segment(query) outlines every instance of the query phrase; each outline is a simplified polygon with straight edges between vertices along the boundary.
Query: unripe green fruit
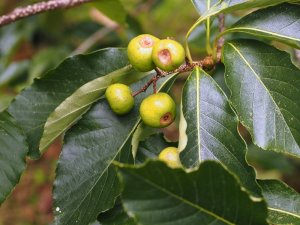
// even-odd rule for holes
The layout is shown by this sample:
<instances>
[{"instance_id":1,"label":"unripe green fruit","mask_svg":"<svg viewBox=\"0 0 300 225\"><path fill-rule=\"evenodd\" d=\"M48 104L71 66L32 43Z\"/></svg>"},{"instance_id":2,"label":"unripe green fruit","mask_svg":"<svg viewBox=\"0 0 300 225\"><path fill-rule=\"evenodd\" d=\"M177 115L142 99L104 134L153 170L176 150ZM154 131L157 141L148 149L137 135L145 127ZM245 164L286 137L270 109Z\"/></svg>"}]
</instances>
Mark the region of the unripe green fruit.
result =
<instances>
[{"instance_id":1,"label":"unripe green fruit","mask_svg":"<svg viewBox=\"0 0 300 225\"><path fill-rule=\"evenodd\" d=\"M116 114L121 115L128 113L133 107L134 105L134 98L132 97L131 90L127 85L117 83L109 86L106 90L105 95L108 102L111 108Z\"/></svg>"},{"instance_id":2,"label":"unripe green fruit","mask_svg":"<svg viewBox=\"0 0 300 225\"><path fill-rule=\"evenodd\" d=\"M171 97L168 94L164 93L156 93L158 94L153 94L144 99L141 104L139 109L142 120L146 125L151 126L149 127L161 128L165 127L169 125L174 121L176 114L176 107L175 103Z\"/></svg>"},{"instance_id":3,"label":"unripe green fruit","mask_svg":"<svg viewBox=\"0 0 300 225\"><path fill-rule=\"evenodd\" d=\"M174 168L179 168L181 167L181 163L179 157L178 149L174 147L168 147L164 149L163 149L159 155L159 160L164 161L169 167Z\"/></svg>"},{"instance_id":4,"label":"unripe green fruit","mask_svg":"<svg viewBox=\"0 0 300 225\"><path fill-rule=\"evenodd\" d=\"M152 59L156 66L161 69L165 71L172 71L176 69L181 65L182 65L185 60L185 51L182 45L179 43L173 40L169 39L164 39L159 41L154 45L152 53Z\"/></svg>"},{"instance_id":5,"label":"unripe green fruit","mask_svg":"<svg viewBox=\"0 0 300 225\"><path fill-rule=\"evenodd\" d=\"M142 34L132 39L129 43L127 50L127 54L130 62L135 69L139 71L143 71L144 72L149 71L155 68L155 65L152 60L152 51L154 44L158 42L160 40L159 39L151 35L147 34Z\"/></svg>"}]
</instances>

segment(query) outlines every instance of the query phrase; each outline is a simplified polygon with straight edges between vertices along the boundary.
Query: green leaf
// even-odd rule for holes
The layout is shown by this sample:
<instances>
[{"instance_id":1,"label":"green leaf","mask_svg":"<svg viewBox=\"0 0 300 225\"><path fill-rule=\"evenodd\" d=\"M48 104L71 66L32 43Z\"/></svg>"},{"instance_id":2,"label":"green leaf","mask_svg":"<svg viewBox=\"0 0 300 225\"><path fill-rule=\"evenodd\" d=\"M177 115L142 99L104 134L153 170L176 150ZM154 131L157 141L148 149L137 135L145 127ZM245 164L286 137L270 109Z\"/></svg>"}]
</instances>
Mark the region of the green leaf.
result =
<instances>
[{"instance_id":1,"label":"green leaf","mask_svg":"<svg viewBox=\"0 0 300 225\"><path fill-rule=\"evenodd\" d=\"M139 224L146 225L154 225L164 224L168 225L197 224L206 225L211 224L222 225L227 224L234 225L232 224L266 225L267 209L265 202L260 198L252 199L249 195L240 185L236 178L222 166L218 163L213 161L206 161L202 163L197 171L187 173L181 169L172 169L166 166L163 162L155 161L150 161L139 168L128 165L119 165L120 180L123 185L122 201L125 209Z\"/></svg>"},{"instance_id":2,"label":"green leaf","mask_svg":"<svg viewBox=\"0 0 300 225\"><path fill-rule=\"evenodd\" d=\"M98 100L104 94L107 87L112 83L117 81L122 83L129 84L138 80L150 74L148 73L137 73L130 64L118 70L113 71L105 76L97 78L83 85L57 107L54 112L51 113L47 120L45 124L43 135L40 142L40 151L44 151L57 137L63 133L73 124L90 108L91 104Z\"/></svg>"},{"instance_id":3,"label":"green leaf","mask_svg":"<svg viewBox=\"0 0 300 225\"><path fill-rule=\"evenodd\" d=\"M231 95L230 99L235 109L242 124L248 129L252 136L254 143L265 150L272 150L300 157L300 150L299 146L300 142L300 70L292 64L289 54L278 50L261 42L248 40L240 40L226 43L223 50L223 59L226 69L225 76L227 85L231 91Z\"/></svg>"},{"instance_id":4,"label":"green leaf","mask_svg":"<svg viewBox=\"0 0 300 225\"><path fill-rule=\"evenodd\" d=\"M195 23L190 29L187 34L186 37L186 41L194 29L207 19L213 16L215 16L221 13L228 13L233 12L237 10L244 10L248 9L266 7L280 4L286 2L295 2L298 0L221 0L223 1L219 1L203 14ZM204 1L202 0L195 0L195 4L204 4L200 2ZM190 53L188 48L187 48L188 52L187 51L187 56L190 57ZM187 46L187 41L186 43L186 47L189 47Z\"/></svg>"},{"instance_id":5,"label":"green leaf","mask_svg":"<svg viewBox=\"0 0 300 225\"><path fill-rule=\"evenodd\" d=\"M140 122L139 111L139 105L144 97L149 95L152 90L150 87L147 92L139 95L135 97L135 107L129 114L122 116L118 116L111 111L106 99L102 99L91 108L76 125L71 128L66 134L63 149L58 164L54 186L54 205L56 222L61 225L68 224L87 224L94 221L99 213L107 210L113 207L116 198L120 193L120 187L112 162L115 160L128 163L133 161L131 151L131 140L133 133ZM173 74L159 80L158 85L159 89L163 87L168 87L174 80L177 74ZM138 90L147 82L146 78L132 85L132 90Z\"/></svg>"},{"instance_id":6,"label":"green leaf","mask_svg":"<svg viewBox=\"0 0 300 225\"><path fill-rule=\"evenodd\" d=\"M106 212L103 213L98 216L98 221L100 221L100 224L103 225L136 225L136 224L133 219L128 216L124 210L122 205L121 202L117 202L115 206L111 209Z\"/></svg>"},{"instance_id":7,"label":"green leaf","mask_svg":"<svg viewBox=\"0 0 300 225\"><path fill-rule=\"evenodd\" d=\"M249 34L265 38L282 42L297 48L300 48L300 30L298 29L300 26L300 6L291 4L282 4L277 6L271 7L265 9L259 10L246 16L240 20L235 24L220 35L232 32L240 32Z\"/></svg>"},{"instance_id":8,"label":"green leaf","mask_svg":"<svg viewBox=\"0 0 300 225\"><path fill-rule=\"evenodd\" d=\"M259 180L258 182L262 189L264 198L265 198L268 204L269 216L269 220L272 224L289 225L300 225L300 194L285 184L279 181L275 180Z\"/></svg>"},{"instance_id":9,"label":"green leaf","mask_svg":"<svg viewBox=\"0 0 300 225\"><path fill-rule=\"evenodd\" d=\"M32 86L27 88L18 95L15 100L10 106L8 110L13 116L26 133L29 146L29 155L35 158L39 157L40 153L38 149L44 126L49 115L68 97L72 94L80 87L86 83L99 77L104 76L116 70L123 68L129 64L125 49L115 49L105 49L86 55L80 55L68 58L55 69L51 71L41 79L36 80Z\"/></svg>"},{"instance_id":10,"label":"green leaf","mask_svg":"<svg viewBox=\"0 0 300 225\"><path fill-rule=\"evenodd\" d=\"M198 167L203 160L217 160L224 165L230 170L235 172L240 179L244 187L248 189L254 196L261 196L261 192L255 181L255 172L247 163L245 159L246 152L246 148L245 144L237 132L237 126L238 122L236 117L230 106L227 98L220 88L212 78L202 70L197 67L191 74L184 85L182 97L182 106L179 146L181 163L188 168Z\"/></svg>"},{"instance_id":11,"label":"green leaf","mask_svg":"<svg viewBox=\"0 0 300 225\"><path fill-rule=\"evenodd\" d=\"M121 25L125 25L126 23L126 18L127 14L125 9L120 0L99 0L96 2L90 4L95 7L111 19L115 21Z\"/></svg>"},{"instance_id":12,"label":"green leaf","mask_svg":"<svg viewBox=\"0 0 300 225\"><path fill-rule=\"evenodd\" d=\"M0 115L0 166L1 170L0 177L0 204L5 200L14 187L19 181L21 175L25 168L26 164L25 159L28 149L24 134L20 128L16 126L15 122L11 116L6 112L2 112Z\"/></svg>"}]
</instances>

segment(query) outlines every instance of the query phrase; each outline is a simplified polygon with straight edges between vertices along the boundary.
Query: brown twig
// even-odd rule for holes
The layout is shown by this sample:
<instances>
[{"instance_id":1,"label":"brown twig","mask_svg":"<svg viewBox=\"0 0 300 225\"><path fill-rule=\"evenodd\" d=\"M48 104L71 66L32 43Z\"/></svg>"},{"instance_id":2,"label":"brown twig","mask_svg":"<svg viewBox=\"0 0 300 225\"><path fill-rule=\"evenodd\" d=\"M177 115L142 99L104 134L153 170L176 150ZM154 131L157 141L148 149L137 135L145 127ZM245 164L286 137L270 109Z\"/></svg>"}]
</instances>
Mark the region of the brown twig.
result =
<instances>
[{"instance_id":1,"label":"brown twig","mask_svg":"<svg viewBox=\"0 0 300 225\"><path fill-rule=\"evenodd\" d=\"M182 65L177 69L173 71L169 72L167 72L163 71L158 68L155 69L156 73L142 88L132 94L133 98L134 97L141 93L146 91L147 90L149 86L153 84L153 89L155 94L156 92L156 82L161 78L171 74L178 73L182 73L191 71L197 66L198 66L205 70L209 70L213 69L215 65L213 60L212 56L208 56L202 60L189 63L189 62Z\"/></svg>"},{"instance_id":2,"label":"brown twig","mask_svg":"<svg viewBox=\"0 0 300 225\"><path fill-rule=\"evenodd\" d=\"M48 0L50 1L46 1L37 3L23 7L21 7L14 9L11 13L4 15L0 16L0 27L11 23L24 18L27 17L38 14L43 12L50 11L57 9L64 9L74 7L81 4L86 3L93 1L94 0Z\"/></svg>"},{"instance_id":3,"label":"brown twig","mask_svg":"<svg viewBox=\"0 0 300 225\"><path fill-rule=\"evenodd\" d=\"M220 62L221 60L222 52L222 48L224 44L225 39L224 38L222 35L218 40L217 45L217 50L216 54L217 58L217 62ZM218 15L219 27L219 32L222 33L225 29L225 15L221 13L221 14Z\"/></svg>"}]
</instances>

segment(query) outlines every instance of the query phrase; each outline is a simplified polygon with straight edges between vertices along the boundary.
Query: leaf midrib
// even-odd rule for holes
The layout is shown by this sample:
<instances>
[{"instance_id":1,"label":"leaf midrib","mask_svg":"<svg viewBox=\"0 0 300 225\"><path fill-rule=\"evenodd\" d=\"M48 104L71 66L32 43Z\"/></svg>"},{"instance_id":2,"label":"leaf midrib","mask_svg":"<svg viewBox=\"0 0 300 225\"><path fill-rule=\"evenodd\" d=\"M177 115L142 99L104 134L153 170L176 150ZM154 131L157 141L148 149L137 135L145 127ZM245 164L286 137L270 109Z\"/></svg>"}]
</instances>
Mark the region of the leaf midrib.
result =
<instances>
[{"instance_id":1,"label":"leaf midrib","mask_svg":"<svg viewBox=\"0 0 300 225\"><path fill-rule=\"evenodd\" d=\"M221 36L225 34L233 31L234 32L235 30L239 31L239 29L242 33L243 30L248 31L246 30L259 32L272 35L296 41L300 41L300 39L297 38L284 35L283 35L279 33L272 32L265 30L255 28L243 27L233 27L235 28L230 28L225 31L222 34L218 35ZM245 33L247 33L246 31Z\"/></svg>"},{"instance_id":2,"label":"leaf midrib","mask_svg":"<svg viewBox=\"0 0 300 225\"><path fill-rule=\"evenodd\" d=\"M274 211L285 214L287 214L296 218L299 218L300 220L300 215L295 214L292 212L288 211L275 208L271 207L268 207L269 210Z\"/></svg>"}]
</instances>

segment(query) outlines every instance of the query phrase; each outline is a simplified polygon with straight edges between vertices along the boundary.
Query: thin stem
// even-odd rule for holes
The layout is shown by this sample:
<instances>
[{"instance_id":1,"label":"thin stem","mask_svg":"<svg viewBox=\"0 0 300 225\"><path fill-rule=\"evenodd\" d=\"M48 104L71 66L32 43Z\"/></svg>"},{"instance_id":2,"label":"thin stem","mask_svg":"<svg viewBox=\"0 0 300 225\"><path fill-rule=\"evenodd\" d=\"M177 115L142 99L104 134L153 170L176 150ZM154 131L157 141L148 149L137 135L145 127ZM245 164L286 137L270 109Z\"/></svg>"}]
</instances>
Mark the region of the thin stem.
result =
<instances>
[{"instance_id":1,"label":"thin stem","mask_svg":"<svg viewBox=\"0 0 300 225\"><path fill-rule=\"evenodd\" d=\"M205 70L209 70L213 69L215 65L213 60L211 56L207 56L202 60L193 62L189 62L182 65L177 69L173 71L169 72L163 71L157 68L155 69L156 73L142 88L132 94L133 98L134 97L141 93L146 91L147 90L149 86L153 84L153 89L155 94L157 90L156 87L156 82L161 78L167 76L171 74L178 73L182 73L191 71L197 66Z\"/></svg>"},{"instance_id":2,"label":"thin stem","mask_svg":"<svg viewBox=\"0 0 300 225\"><path fill-rule=\"evenodd\" d=\"M210 27L211 29L210 22L210 18L208 18L206 22L206 48L207 54L211 55L213 51L210 43Z\"/></svg>"},{"instance_id":3,"label":"thin stem","mask_svg":"<svg viewBox=\"0 0 300 225\"><path fill-rule=\"evenodd\" d=\"M211 26L211 20L209 16L206 21L206 50L209 55L211 55L213 51L212 50L212 49L210 41L210 38L211 34L210 36ZM209 0L207 2L207 10L211 9L210 8L211 1Z\"/></svg>"},{"instance_id":4,"label":"thin stem","mask_svg":"<svg viewBox=\"0 0 300 225\"><path fill-rule=\"evenodd\" d=\"M50 1L46 1L37 3L23 7L15 8L12 12L5 15L0 16L0 27L11 23L24 18L41 13L58 9L64 9L73 7L86 3L93 1L94 0L48 0Z\"/></svg>"},{"instance_id":5,"label":"thin stem","mask_svg":"<svg viewBox=\"0 0 300 225\"><path fill-rule=\"evenodd\" d=\"M219 34L215 40L214 42L214 46L216 49L214 56L214 57L218 63L219 62L221 61L222 54L222 50L225 40L223 36L225 29L225 15L221 13L221 14L218 15L219 27Z\"/></svg>"}]
</instances>

